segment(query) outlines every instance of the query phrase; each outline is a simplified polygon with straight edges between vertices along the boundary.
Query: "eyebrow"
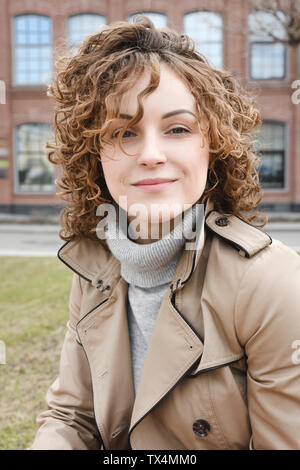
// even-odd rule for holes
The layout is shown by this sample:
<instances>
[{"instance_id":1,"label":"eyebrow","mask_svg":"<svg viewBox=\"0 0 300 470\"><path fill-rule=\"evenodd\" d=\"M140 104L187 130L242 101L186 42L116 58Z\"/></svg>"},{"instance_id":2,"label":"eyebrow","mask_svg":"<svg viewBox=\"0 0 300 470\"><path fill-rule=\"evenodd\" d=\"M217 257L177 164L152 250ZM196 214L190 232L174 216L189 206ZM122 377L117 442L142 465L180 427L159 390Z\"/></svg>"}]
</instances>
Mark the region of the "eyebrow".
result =
<instances>
[{"instance_id":1,"label":"eyebrow","mask_svg":"<svg viewBox=\"0 0 300 470\"><path fill-rule=\"evenodd\" d=\"M185 113L188 113L192 115L196 118L198 117L192 112L188 110L182 109L177 110L171 111L163 115L161 119L165 119L174 115ZM121 113L120 114L119 118L126 119L131 119L134 117L132 116L127 114Z\"/></svg>"}]
</instances>

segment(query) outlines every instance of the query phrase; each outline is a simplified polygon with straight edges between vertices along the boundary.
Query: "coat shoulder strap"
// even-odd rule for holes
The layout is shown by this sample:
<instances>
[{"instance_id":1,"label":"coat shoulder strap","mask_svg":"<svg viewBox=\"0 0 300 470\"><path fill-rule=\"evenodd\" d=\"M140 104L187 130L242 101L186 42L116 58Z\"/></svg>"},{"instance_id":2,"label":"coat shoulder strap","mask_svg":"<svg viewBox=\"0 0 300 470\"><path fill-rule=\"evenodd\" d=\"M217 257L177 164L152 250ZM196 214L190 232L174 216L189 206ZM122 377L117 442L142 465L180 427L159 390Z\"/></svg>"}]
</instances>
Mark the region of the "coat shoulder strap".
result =
<instances>
[{"instance_id":1,"label":"coat shoulder strap","mask_svg":"<svg viewBox=\"0 0 300 470\"><path fill-rule=\"evenodd\" d=\"M207 228L220 238L239 251L240 256L250 258L258 252L270 245L272 242L272 238L264 231L251 225L235 215L225 215L216 211L212 211L207 215L205 223Z\"/></svg>"}]
</instances>

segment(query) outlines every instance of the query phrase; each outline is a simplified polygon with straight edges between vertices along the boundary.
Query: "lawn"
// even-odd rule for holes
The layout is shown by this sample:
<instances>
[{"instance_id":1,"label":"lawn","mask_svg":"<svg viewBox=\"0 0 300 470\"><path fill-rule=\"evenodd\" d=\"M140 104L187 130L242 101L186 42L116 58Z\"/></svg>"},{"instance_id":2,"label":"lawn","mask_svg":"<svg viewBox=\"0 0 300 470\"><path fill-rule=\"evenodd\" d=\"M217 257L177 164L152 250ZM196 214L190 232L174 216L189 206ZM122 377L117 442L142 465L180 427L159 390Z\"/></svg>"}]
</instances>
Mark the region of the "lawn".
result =
<instances>
[{"instance_id":1,"label":"lawn","mask_svg":"<svg viewBox=\"0 0 300 470\"><path fill-rule=\"evenodd\" d=\"M72 272L56 258L0 257L1 268L0 307L0 341L5 342L6 352L6 364L0 364L0 450L13 449L26 449L33 441L36 431L36 415L46 408L45 395L48 387L56 377L58 372L60 352L66 329L66 323L68 319L68 301L72 277Z\"/></svg>"}]
</instances>

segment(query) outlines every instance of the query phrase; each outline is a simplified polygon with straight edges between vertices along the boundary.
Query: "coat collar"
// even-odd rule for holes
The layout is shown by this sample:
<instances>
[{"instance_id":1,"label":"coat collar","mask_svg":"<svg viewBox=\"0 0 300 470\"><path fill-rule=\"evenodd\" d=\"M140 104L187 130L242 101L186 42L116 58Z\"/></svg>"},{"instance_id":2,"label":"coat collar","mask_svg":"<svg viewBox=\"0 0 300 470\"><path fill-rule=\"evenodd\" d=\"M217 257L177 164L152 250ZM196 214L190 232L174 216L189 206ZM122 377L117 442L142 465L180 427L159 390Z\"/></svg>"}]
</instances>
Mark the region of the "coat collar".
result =
<instances>
[{"instance_id":1,"label":"coat collar","mask_svg":"<svg viewBox=\"0 0 300 470\"><path fill-rule=\"evenodd\" d=\"M215 210L213 202L209 198L204 205L204 217L202 217L202 222L197 228L197 232L195 240L188 243L188 249L184 249L176 269L171 286L173 290L178 289L186 283L195 270L205 244L206 230L208 230L223 240L237 250L240 256L249 258L272 243L272 239L267 233L252 226L241 219L233 215L224 215ZM76 273L96 287L100 286L102 291L108 295L110 294L120 278L120 263L111 253L107 247L99 240L93 240L85 237L80 237L67 242L58 250L58 258Z\"/></svg>"},{"instance_id":2,"label":"coat collar","mask_svg":"<svg viewBox=\"0 0 300 470\"><path fill-rule=\"evenodd\" d=\"M120 262L114 257L106 246L100 241L82 237L67 242L58 250L58 258L72 270L86 280L92 283L93 286L98 287L100 282L103 289L107 288L107 293L114 288L120 277ZM213 204L208 200L204 205L204 213L199 218L201 222L197 227L196 238L192 241L187 242L188 249L183 250L183 254L179 261L174 277L174 285L177 288L189 278L196 266L198 260L201 254L201 250L204 244L205 237L203 227L205 219L213 209Z\"/></svg>"}]
</instances>

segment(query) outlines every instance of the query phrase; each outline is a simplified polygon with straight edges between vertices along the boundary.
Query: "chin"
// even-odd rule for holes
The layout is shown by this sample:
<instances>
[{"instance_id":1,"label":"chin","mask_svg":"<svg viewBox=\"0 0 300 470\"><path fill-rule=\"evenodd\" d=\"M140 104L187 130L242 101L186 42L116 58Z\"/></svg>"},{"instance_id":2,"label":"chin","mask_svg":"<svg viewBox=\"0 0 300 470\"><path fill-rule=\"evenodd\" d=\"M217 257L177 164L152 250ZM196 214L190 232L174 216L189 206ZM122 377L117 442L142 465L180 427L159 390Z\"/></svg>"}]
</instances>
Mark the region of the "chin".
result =
<instances>
[{"instance_id":1,"label":"chin","mask_svg":"<svg viewBox=\"0 0 300 470\"><path fill-rule=\"evenodd\" d=\"M135 203L130 206L128 210L128 216L134 217L138 217L142 222L161 223L166 222L171 220L183 212L185 208L182 204L171 202L167 202L155 203Z\"/></svg>"}]
</instances>

